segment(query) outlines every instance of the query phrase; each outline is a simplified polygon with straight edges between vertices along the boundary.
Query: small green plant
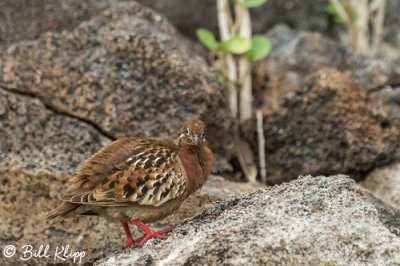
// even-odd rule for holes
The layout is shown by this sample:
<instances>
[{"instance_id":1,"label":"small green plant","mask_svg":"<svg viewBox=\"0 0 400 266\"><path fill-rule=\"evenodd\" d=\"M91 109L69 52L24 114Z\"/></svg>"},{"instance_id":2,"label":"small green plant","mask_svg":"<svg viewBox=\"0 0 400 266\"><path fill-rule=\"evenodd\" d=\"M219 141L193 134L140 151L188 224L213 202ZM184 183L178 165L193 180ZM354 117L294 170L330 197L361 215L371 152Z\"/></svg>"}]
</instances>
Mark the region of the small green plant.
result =
<instances>
[{"instance_id":1,"label":"small green plant","mask_svg":"<svg viewBox=\"0 0 400 266\"><path fill-rule=\"evenodd\" d=\"M325 8L325 12L332 16L334 19L335 23L340 24L345 24L345 22L343 18L339 13L336 7L332 3L328 3ZM350 19L353 24L358 18L358 15L356 10L354 10L349 4L345 4L344 3L343 8L347 15Z\"/></svg>"},{"instance_id":2,"label":"small green plant","mask_svg":"<svg viewBox=\"0 0 400 266\"><path fill-rule=\"evenodd\" d=\"M370 55L375 55L382 40L384 16L386 4L386 0L376 0L372 1L368 0L330 0L330 3L325 7L325 11L333 17L336 24L344 24L346 29L349 42L352 48L357 52Z\"/></svg>"},{"instance_id":3,"label":"small green plant","mask_svg":"<svg viewBox=\"0 0 400 266\"><path fill-rule=\"evenodd\" d=\"M210 50L215 52L220 51L230 53L234 55L244 55L248 60L252 62L260 60L266 57L269 53L272 47L270 39L268 37L261 35L257 35L253 36L250 40L246 38L236 35L230 38L229 40L221 42L217 41L213 33L206 29L201 28L196 31L197 37L202 44Z\"/></svg>"},{"instance_id":4,"label":"small green plant","mask_svg":"<svg viewBox=\"0 0 400 266\"><path fill-rule=\"evenodd\" d=\"M234 17L230 9L230 4L228 0L218 0L219 17L219 21L221 40L218 40L212 32L203 28L198 29L196 33L198 40L207 48L216 54L219 60L226 61L221 64L217 64L221 72L225 77L229 84L236 88L231 90L231 108L232 114L235 118L239 114L241 121L251 118L252 110L248 110L252 106L251 102L246 102L246 99L252 99L251 92L251 88L243 88L246 79L251 78L250 63L262 59L268 55L271 49L271 41L267 36L259 35L251 36L251 24L248 9L262 5L268 0L236 0L232 2L235 10ZM240 97L241 105L240 112L238 112L238 97L236 93L246 91L248 97Z\"/></svg>"},{"instance_id":5,"label":"small green plant","mask_svg":"<svg viewBox=\"0 0 400 266\"><path fill-rule=\"evenodd\" d=\"M251 42L251 49L246 53L246 57L252 62L260 60L264 58L270 53L272 46L271 41L265 36L260 35L256 35L252 37Z\"/></svg>"},{"instance_id":6,"label":"small green plant","mask_svg":"<svg viewBox=\"0 0 400 266\"><path fill-rule=\"evenodd\" d=\"M252 118L254 113L252 102L253 102L252 89L251 63L263 59L270 53L272 45L270 40L267 36L261 35L256 35L252 36L251 29L251 23L249 9L263 5L268 0L234 0L231 2L228 0L217 0L217 5L220 36L220 41L215 37L213 33L206 29L201 28L196 31L197 38L202 44L216 55L217 59L216 66L220 72L218 79L229 89L229 103L232 116L240 122L242 122ZM239 139L236 139L239 144L238 155L243 170L248 179L254 181L257 174L257 167L255 167L254 158L248 145Z\"/></svg>"}]
</instances>

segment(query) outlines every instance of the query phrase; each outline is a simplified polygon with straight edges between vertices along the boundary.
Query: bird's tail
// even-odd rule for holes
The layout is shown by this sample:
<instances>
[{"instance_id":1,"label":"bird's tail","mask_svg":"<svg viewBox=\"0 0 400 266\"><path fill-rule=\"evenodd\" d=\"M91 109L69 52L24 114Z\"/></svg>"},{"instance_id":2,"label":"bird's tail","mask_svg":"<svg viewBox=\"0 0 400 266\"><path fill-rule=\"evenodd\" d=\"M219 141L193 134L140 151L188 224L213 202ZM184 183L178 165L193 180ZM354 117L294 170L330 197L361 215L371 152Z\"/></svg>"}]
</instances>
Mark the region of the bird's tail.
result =
<instances>
[{"instance_id":1,"label":"bird's tail","mask_svg":"<svg viewBox=\"0 0 400 266\"><path fill-rule=\"evenodd\" d=\"M80 206L80 204L78 204L67 202L63 202L63 203L51 212L49 214L46 218L50 220L60 216L64 216L66 215Z\"/></svg>"}]
</instances>

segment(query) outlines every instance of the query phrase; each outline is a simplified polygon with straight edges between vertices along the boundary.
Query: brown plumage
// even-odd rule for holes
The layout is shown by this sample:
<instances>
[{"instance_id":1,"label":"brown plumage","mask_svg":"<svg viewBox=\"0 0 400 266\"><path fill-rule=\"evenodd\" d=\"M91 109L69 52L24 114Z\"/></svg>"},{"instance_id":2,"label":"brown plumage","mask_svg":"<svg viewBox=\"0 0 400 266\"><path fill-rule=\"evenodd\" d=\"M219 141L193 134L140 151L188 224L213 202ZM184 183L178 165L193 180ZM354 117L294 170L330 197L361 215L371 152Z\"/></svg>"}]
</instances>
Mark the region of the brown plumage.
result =
<instances>
[{"instance_id":1,"label":"brown plumage","mask_svg":"<svg viewBox=\"0 0 400 266\"><path fill-rule=\"evenodd\" d=\"M213 156L211 151L207 146L204 136L205 124L199 119L190 119L185 122L182 128L181 134L176 141L165 139L150 139L146 140L130 137L120 139L104 147L86 160L76 174L69 181L68 193L62 197L63 203L48 216L49 220L59 216L86 215L100 215L121 221L128 240L127 246L137 243L141 244L153 237L164 238L169 229L158 232L151 231L144 223L157 221L174 212L189 195L193 193L203 185L210 174L213 163ZM145 232L144 237L135 241L131 236L127 221L131 221Z\"/></svg>"}]
</instances>

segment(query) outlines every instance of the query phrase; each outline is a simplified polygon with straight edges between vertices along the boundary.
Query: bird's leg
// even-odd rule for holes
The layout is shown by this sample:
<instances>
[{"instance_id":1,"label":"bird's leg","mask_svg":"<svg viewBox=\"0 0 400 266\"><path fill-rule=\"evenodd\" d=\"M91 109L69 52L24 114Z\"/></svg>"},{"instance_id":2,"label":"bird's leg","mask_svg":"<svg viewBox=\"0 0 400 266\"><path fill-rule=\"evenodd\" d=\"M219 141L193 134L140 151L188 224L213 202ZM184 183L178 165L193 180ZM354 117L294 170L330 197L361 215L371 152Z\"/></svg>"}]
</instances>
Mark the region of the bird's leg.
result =
<instances>
[{"instance_id":1,"label":"bird's leg","mask_svg":"<svg viewBox=\"0 0 400 266\"><path fill-rule=\"evenodd\" d=\"M132 237L129 227L128 223L122 220L120 220L121 224L123 228L128 241L126 245L125 244L124 248L127 248L131 246L132 245L137 243Z\"/></svg>"},{"instance_id":2,"label":"bird's leg","mask_svg":"<svg viewBox=\"0 0 400 266\"><path fill-rule=\"evenodd\" d=\"M158 231L154 231L146 225L139 220L137 219L132 219L131 222L145 232L144 236L135 241L139 242L139 245L143 245L146 241L152 238L166 239L166 234L172 231L172 228L168 228Z\"/></svg>"}]
</instances>

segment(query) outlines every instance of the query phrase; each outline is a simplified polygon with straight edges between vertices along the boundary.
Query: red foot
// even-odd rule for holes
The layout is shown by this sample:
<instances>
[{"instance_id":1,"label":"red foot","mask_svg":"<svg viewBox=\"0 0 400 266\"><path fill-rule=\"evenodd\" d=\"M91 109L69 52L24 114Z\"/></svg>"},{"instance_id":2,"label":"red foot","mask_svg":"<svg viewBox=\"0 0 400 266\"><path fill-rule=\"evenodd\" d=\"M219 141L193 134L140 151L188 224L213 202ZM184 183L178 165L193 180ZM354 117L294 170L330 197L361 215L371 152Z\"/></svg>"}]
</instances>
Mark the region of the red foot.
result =
<instances>
[{"instance_id":1,"label":"red foot","mask_svg":"<svg viewBox=\"0 0 400 266\"><path fill-rule=\"evenodd\" d=\"M132 223L139 227L139 228L145 232L144 236L136 240L136 244L137 243L142 246L142 245L150 239L153 238L165 239L167 236L165 235L173 230L172 228L168 228L158 231L151 231L153 230L139 220L136 219L132 220Z\"/></svg>"},{"instance_id":2,"label":"red foot","mask_svg":"<svg viewBox=\"0 0 400 266\"><path fill-rule=\"evenodd\" d=\"M137 243L137 241L135 241L132 237L128 224L124 221L120 220L122 221L120 221L123 227L128 242L127 243L124 247L125 249Z\"/></svg>"}]
</instances>

